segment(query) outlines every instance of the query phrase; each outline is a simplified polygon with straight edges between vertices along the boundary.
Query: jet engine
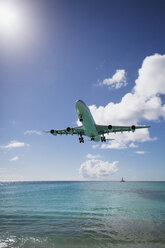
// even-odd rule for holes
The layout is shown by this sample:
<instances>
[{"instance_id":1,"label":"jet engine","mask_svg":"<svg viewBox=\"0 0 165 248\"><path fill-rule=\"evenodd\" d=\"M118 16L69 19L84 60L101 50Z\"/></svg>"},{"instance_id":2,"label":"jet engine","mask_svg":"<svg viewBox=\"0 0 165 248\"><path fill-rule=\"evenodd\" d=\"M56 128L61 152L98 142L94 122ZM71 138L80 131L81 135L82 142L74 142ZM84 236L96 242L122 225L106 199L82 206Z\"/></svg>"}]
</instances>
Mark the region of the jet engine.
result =
<instances>
[{"instance_id":1,"label":"jet engine","mask_svg":"<svg viewBox=\"0 0 165 248\"><path fill-rule=\"evenodd\" d=\"M70 126L69 128L68 126L66 129L67 132L70 132L71 130Z\"/></svg>"},{"instance_id":2,"label":"jet engine","mask_svg":"<svg viewBox=\"0 0 165 248\"><path fill-rule=\"evenodd\" d=\"M52 129L51 131L50 129L50 133L56 136L58 133L56 130Z\"/></svg>"},{"instance_id":3,"label":"jet engine","mask_svg":"<svg viewBox=\"0 0 165 248\"><path fill-rule=\"evenodd\" d=\"M111 130L112 130L112 125L108 125L108 129Z\"/></svg>"},{"instance_id":4,"label":"jet engine","mask_svg":"<svg viewBox=\"0 0 165 248\"><path fill-rule=\"evenodd\" d=\"M134 132L136 128L135 124L134 126L133 124L131 127L132 132Z\"/></svg>"}]
</instances>

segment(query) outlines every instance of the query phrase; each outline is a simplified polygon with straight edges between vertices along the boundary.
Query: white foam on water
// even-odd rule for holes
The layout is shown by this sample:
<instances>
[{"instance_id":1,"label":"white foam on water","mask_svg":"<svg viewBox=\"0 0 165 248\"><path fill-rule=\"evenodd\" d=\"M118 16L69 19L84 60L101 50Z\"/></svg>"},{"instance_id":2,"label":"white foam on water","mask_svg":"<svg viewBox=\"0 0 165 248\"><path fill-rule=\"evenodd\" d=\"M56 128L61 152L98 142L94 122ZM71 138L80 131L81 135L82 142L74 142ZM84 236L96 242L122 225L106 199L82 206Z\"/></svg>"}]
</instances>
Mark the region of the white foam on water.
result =
<instances>
[{"instance_id":1,"label":"white foam on water","mask_svg":"<svg viewBox=\"0 0 165 248\"><path fill-rule=\"evenodd\" d=\"M7 248L10 243L10 245L13 244L15 241L15 237L11 237L3 239L3 242L1 239L0 244L0 248Z\"/></svg>"},{"instance_id":2,"label":"white foam on water","mask_svg":"<svg viewBox=\"0 0 165 248\"><path fill-rule=\"evenodd\" d=\"M6 246L8 245L4 242L0 242L0 248L8 247Z\"/></svg>"}]
</instances>

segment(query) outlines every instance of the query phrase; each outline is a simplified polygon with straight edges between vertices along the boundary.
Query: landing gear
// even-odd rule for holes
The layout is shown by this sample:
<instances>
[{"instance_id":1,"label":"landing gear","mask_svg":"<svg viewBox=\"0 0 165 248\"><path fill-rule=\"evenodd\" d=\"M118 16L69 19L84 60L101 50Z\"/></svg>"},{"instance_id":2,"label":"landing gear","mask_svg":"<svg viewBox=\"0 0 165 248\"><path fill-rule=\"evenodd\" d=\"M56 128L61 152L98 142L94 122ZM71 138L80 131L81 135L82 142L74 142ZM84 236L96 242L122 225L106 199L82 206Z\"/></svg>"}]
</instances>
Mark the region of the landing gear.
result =
<instances>
[{"instance_id":1,"label":"landing gear","mask_svg":"<svg viewBox=\"0 0 165 248\"><path fill-rule=\"evenodd\" d=\"M94 137L91 137L91 141L94 141Z\"/></svg>"},{"instance_id":2,"label":"landing gear","mask_svg":"<svg viewBox=\"0 0 165 248\"><path fill-rule=\"evenodd\" d=\"M101 136L101 142L106 142L106 140L105 136Z\"/></svg>"},{"instance_id":3,"label":"landing gear","mask_svg":"<svg viewBox=\"0 0 165 248\"><path fill-rule=\"evenodd\" d=\"M82 114L80 114L79 119L80 122L83 122Z\"/></svg>"},{"instance_id":4,"label":"landing gear","mask_svg":"<svg viewBox=\"0 0 165 248\"><path fill-rule=\"evenodd\" d=\"M80 143L84 143L84 141L83 137L79 137L79 141Z\"/></svg>"},{"instance_id":5,"label":"landing gear","mask_svg":"<svg viewBox=\"0 0 165 248\"><path fill-rule=\"evenodd\" d=\"M82 134L80 134L79 141L80 143L84 143L84 138L83 140Z\"/></svg>"}]
</instances>

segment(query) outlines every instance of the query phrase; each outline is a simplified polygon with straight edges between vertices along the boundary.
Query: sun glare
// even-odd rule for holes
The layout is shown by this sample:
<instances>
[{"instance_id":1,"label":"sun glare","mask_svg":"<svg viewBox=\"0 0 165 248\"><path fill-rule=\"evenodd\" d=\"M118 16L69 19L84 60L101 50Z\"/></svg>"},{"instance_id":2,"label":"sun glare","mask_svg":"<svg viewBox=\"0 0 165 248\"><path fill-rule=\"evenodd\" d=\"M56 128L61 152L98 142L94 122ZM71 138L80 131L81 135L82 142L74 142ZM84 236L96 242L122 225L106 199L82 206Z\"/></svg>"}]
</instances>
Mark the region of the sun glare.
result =
<instances>
[{"instance_id":1,"label":"sun glare","mask_svg":"<svg viewBox=\"0 0 165 248\"><path fill-rule=\"evenodd\" d=\"M39 13L37 8L35 8L35 4L32 3L32 1L12 0L0 0L0 53L6 54L20 54L28 52L28 48L29 48L41 40L40 33L42 25L40 21L41 19L37 14Z\"/></svg>"},{"instance_id":2,"label":"sun glare","mask_svg":"<svg viewBox=\"0 0 165 248\"><path fill-rule=\"evenodd\" d=\"M18 8L11 3L13 2L4 1L0 1L0 32L5 34L8 35L18 34L19 30L20 30L22 21L21 14Z\"/></svg>"}]
</instances>

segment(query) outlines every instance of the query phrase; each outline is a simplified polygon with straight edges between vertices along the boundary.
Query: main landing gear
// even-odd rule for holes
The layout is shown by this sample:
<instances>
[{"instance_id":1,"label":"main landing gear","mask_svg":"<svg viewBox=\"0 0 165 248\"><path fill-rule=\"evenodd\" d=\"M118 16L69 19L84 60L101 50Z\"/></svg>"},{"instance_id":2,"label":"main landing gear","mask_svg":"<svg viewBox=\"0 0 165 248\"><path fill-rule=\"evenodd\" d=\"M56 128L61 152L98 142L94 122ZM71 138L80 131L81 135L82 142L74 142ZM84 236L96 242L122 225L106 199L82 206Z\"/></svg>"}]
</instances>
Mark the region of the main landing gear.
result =
<instances>
[{"instance_id":1,"label":"main landing gear","mask_svg":"<svg viewBox=\"0 0 165 248\"><path fill-rule=\"evenodd\" d=\"M101 136L101 142L106 142L106 140L105 136Z\"/></svg>"},{"instance_id":2,"label":"main landing gear","mask_svg":"<svg viewBox=\"0 0 165 248\"><path fill-rule=\"evenodd\" d=\"M84 143L84 139L83 139L82 135L80 135L79 140L80 143Z\"/></svg>"}]
</instances>

